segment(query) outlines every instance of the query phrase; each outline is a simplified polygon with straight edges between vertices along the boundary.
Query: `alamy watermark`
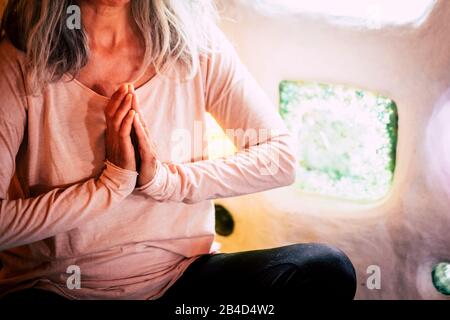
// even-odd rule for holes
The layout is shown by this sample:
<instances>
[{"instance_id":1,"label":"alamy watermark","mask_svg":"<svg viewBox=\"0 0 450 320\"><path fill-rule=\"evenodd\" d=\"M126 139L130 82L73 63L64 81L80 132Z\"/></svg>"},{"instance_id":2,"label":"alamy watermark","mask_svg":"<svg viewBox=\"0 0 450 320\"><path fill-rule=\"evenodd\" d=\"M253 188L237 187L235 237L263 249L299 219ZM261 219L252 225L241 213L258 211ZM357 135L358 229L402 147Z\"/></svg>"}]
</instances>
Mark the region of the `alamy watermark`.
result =
<instances>
[{"instance_id":1,"label":"alamy watermark","mask_svg":"<svg viewBox=\"0 0 450 320\"><path fill-rule=\"evenodd\" d=\"M377 265L370 265L369 267L368 265L366 272L369 276L366 281L366 287L370 290L380 290L381 288L381 268Z\"/></svg>"},{"instance_id":2,"label":"alamy watermark","mask_svg":"<svg viewBox=\"0 0 450 320\"><path fill-rule=\"evenodd\" d=\"M224 158L223 162L234 164L239 156L242 161L246 161L250 164L254 164L258 168L260 176L272 176L278 174L280 169L280 156L281 154L278 142L271 140L275 137L279 137L280 133L278 130L270 129L225 129L225 135L234 145L238 146L238 152L234 155L230 155ZM193 158L206 158L208 154L208 143L203 121L194 121L193 128L185 129L177 128L172 130L170 139L171 147L170 159L174 162L187 161ZM223 150L227 150L227 141L223 140ZM215 148L221 148L220 144L215 144Z\"/></svg>"},{"instance_id":3,"label":"alamy watermark","mask_svg":"<svg viewBox=\"0 0 450 320\"><path fill-rule=\"evenodd\" d=\"M68 16L66 20L66 27L70 30L80 30L81 28L81 10L79 6L75 5L71 5L67 8L66 12Z\"/></svg>"},{"instance_id":4,"label":"alamy watermark","mask_svg":"<svg viewBox=\"0 0 450 320\"><path fill-rule=\"evenodd\" d=\"M69 275L66 281L66 285L69 290L76 290L81 289L81 269L79 266L75 265L71 265L67 267L66 272Z\"/></svg>"}]
</instances>

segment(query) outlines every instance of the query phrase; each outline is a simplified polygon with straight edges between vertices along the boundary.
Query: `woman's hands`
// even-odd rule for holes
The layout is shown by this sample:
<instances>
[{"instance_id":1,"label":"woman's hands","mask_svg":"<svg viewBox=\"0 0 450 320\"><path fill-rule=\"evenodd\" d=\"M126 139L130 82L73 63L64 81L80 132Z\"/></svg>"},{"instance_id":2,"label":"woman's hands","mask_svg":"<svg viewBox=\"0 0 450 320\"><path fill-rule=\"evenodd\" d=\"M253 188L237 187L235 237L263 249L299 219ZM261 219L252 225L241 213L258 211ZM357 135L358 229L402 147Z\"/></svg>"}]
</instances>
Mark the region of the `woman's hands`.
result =
<instances>
[{"instance_id":1,"label":"woman's hands","mask_svg":"<svg viewBox=\"0 0 450 320\"><path fill-rule=\"evenodd\" d=\"M156 148L151 139L149 131L142 116L138 99L134 89L133 85L129 85L129 92L133 95L132 104L132 108L136 113L134 118L133 125L137 139L138 147L137 149L139 153L141 162L139 170L140 170L137 183L138 187L145 185L151 181L156 174L157 162L157 157Z\"/></svg>"},{"instance_id":2,"label":"woman's hands","mask_svg":"<svg viewBox=\"0 0 450 320\"><path fill-rule=\"evenodd\" d=\"M106 142L106 152L107 160L119 167L127 170L136 171L135 151L131 139L131 131L135 117L136 111L132 109L133 95L130 93L127 85L122 85L113 95L105 109L105 114L107 127L105 140Z\"/></svg>"},{"instance_id":3,"label":"woman's hands","mask_svg":"<svg viewBox=\"0 0 450 320\"><path fill-rule=\"evenodd\" d=\"M106 149L107 159L118 167L134 171L139 170L137 185L139 187L148 183L155 177L157 161L156 149L151 140L150 135L142 116L138 100L133 85L124 84L116 91L105 109L105 113L107 126L106 133ZM137 148L133 147L132 134L133 127L137 140ZM136 152L139 152L140 160L140 168L137 168L137 156Z\"/></svg>"}]
</instances>

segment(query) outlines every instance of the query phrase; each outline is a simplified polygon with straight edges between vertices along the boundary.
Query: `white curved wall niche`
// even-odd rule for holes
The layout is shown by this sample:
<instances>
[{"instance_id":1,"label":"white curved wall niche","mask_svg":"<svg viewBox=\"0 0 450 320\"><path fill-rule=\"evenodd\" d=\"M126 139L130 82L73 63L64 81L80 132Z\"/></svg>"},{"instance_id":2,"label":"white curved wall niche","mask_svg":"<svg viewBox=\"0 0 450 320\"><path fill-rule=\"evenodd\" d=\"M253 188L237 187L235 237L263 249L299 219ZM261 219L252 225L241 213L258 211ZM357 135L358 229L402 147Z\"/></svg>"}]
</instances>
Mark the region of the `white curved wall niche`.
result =
<instances>
[{"instance_id":1,"label":"white curved wall niche","mask_svg":"<svg viewBox=\"0 0 450 320\"><path fill-rule=\"evenodd\" d=\"M433 114L442 115L450 113L437 112L442 107L441 98L450 86L450 36L448 20L450 13L450 1L440 0L431 2L421 21L416 19L381 28L352 27L331 23L324 13L313 15L306 12L291 10L286 14L270 14L262 9L265 1L246 0L222 0L218 2L223 15L222 28L234 44L242 60L272 100L275 106L279 106L279 83L284 80L294 80L336 84L363 89L378 93L395 101L398 108L399 124L396 168L391 193L384 201L365 205L356 205L323 197L300 194L294 186L249 196L220 200L233 216L236 230L230 237L218 238L225 252L272 247L299 242L326 242L338 246L350 256L357 270L359 284L357 294L357 299L449 299L437 292L431 281L432 268L436 263L450 261L450 204L448 191L434 173L437 164L429 161L429 155L436 156L439 152L427 142L427 131L436 129ZM366 285L368 277L367 268L372 265L380 266L381 273L381 290L369 290ZM433 135L438 137L444 134L437 130ZM438 164L448 165L448 161L442 161ZM396 0L389 3L405 2Z\"/></svg>"}]
</instances>

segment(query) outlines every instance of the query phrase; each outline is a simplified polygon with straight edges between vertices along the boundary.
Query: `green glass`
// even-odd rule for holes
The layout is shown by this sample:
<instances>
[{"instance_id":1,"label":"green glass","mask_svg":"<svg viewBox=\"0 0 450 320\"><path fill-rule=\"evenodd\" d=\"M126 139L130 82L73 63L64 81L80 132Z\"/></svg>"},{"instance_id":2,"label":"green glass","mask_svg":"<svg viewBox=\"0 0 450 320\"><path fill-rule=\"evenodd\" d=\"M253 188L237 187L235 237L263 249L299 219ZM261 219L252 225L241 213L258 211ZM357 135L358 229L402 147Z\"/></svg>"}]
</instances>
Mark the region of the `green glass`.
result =
<instances>
[{"instance_id":1,"label":"green glass","mask_svg":"<svg viewBox=\"0 0 450 320\"><path fill-rule=\"evenodd\" d=\"M383 96L367 91L344 86L297 81L282 81L280 85L280 113L297 142L298 166L296 184L302 191L342 199L363 202L378 201L388 194L392 184L395 167L398 127L398 118L397 107L394 101Z\"/></svg>"},{"instance_id":2,"label":"green glass","mask_svg":"<svg viewBox=\"0 0 450 320\"><path fill-rule=\"evenodd\" d=\"M437 290L441 293L445 295L450 295L450 264L448 263L443 262L434 266L433 270L432 271L432 278L433 284Z\"/></svg>"}]
</instances>

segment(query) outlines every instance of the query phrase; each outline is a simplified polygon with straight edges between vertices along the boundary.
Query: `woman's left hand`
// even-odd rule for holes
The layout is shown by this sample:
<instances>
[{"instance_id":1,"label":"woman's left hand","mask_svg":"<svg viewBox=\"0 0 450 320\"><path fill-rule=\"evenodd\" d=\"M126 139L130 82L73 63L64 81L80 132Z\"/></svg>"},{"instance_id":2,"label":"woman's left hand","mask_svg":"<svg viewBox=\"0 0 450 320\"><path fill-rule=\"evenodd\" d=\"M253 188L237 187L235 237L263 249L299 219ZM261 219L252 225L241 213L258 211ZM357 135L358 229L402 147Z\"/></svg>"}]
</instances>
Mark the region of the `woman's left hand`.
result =
<instances>
[{"instance_id":1,"label":"woman's left hand","mask_svg":"<svg viewBox=\"0 0 450 320\"><path fill-rule=\"evenodd\" d=\"M132 109L136 111L136 116L134 117L133 126L136 134L138 145L138 151L140 155L141 161L140 170L137 182L137 186L140 187L150 182L154 177L156 173L157 163L157 158L156 147L152 141L149 131L146 125L142 116L138 99L135 93L134 87L130 84L129 91L133 96L132 105Z\"/></svg>"}]
</instances>

